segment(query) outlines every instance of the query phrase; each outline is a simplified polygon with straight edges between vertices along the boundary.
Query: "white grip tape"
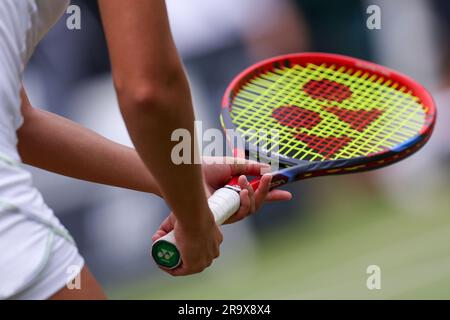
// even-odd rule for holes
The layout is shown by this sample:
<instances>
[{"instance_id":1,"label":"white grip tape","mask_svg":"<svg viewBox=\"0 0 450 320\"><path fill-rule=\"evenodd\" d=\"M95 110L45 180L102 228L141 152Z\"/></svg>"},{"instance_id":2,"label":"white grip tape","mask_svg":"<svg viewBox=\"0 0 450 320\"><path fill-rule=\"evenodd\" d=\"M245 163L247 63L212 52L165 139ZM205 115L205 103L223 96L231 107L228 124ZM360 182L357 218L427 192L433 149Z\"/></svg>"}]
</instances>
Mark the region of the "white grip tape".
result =
<instances>
[{"instance_id":1,"label":"white grip tape","mask_svg":"<svg viewBox=\"0 0 450 320\"><path fill-rule=\"evenodd\" d=\"M221 188L214 193L208 200L208 205L214 216L215 221L218 225L222 224L238 210L240 206L240 197L238 192L231 189L225 188ZM159 241L162 240L175 244L175 236L173 231L164 236L157 240Z\"/></svg>"},{"instance_id":2,"label":"white grip tape","mask_svg":"<svg viewBox=\"0 0 450 320\"><path fill-rule=\"evenodd\" d=\"M221 225L239 209L240 205L240 198L239 193L231 189L225 188L221 188L214 193L208 200L208 204L214 216L215 221L219 225Z\"/></svg>"}]
</instances>

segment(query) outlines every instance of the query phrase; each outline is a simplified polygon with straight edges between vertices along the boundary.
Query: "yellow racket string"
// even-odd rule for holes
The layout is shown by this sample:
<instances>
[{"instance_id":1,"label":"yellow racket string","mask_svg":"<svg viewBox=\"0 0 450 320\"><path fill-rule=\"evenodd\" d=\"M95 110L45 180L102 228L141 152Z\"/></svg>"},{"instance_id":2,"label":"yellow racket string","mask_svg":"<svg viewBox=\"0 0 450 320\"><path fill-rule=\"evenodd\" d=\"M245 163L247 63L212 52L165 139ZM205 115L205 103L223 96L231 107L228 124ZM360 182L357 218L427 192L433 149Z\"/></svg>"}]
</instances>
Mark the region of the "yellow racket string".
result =
<instances>
[{"instance_id":1,"label":"yellow racket string","mask_svg":"<svg viewBox=\"0 0 450 320\"><path fill-rule=\"evenodd\" d=\"M415 96L405 88L396 83L366 72L323 64L321 65L309 64L305 66L285 67L261 74L242 87L237 93L232 101L231 118L241 135L250 142L258 144L261 132L269 132L275 129L278 133L278 140L268 139L261 147L272 150L276 148L278 153L295 159L317 161L328 159L348 159L381 151L387 148L391 149L416 135L423 126L425 119L425 108ZM302 127L294 128L281 123L272 116L275 108L293 106L312 111L320 115L321 122L311 128ZM331 99L320 99L309 94L303 89L311 81L322 81L324 80L344 85L350 89L351 96L340 101ZM348 138L349 142L331 154L326 156L296 137L297 133L307 135L312 138ZM368 111L376 111L380 114L365 126L363 130L358 130L353 127L358 124L358 118L353 118L353 123L343 120L328 109L335 108L343 112Z\"/></svg>"}]
</instances>

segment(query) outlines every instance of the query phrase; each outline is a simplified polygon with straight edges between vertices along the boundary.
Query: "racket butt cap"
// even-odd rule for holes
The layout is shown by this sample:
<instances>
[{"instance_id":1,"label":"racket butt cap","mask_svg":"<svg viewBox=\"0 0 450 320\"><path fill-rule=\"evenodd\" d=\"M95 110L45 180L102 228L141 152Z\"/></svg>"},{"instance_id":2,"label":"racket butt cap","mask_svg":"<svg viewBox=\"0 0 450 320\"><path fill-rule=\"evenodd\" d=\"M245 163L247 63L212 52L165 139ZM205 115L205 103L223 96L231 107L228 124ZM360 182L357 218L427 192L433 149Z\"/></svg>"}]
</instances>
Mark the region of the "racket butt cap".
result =
<instances>
[{"instance_id":1,"label":"racket butt cap","mask_svg":"<svg viewBox=\"0 0 450 320\"><path fill-rule=\"evenodd\" d=\"M172 243L168 241L164 240L157 240L152 247L151 253L153 258L158 265L165 268L173 269L179 266L181 262L180 254L176 246Z\"/></svg>"}]
</instances>

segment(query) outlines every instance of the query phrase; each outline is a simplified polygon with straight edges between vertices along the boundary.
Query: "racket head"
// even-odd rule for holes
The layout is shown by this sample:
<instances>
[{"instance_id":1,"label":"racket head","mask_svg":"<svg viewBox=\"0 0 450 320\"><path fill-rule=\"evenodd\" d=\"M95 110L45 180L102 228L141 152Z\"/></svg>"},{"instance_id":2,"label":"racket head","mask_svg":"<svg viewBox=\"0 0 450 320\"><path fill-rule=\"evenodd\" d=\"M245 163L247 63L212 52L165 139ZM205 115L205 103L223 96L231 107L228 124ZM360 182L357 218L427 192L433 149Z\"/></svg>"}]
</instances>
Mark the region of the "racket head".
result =
<instances>
[{"instance_id":1,"label":"racket head","mask_svg":"<svg viewBox=\"0 0 450 320\"><path fill-rule=\"evenodd\" d=\"M221 123L228 136L239 135L245 142L246 155L259 148L260 136L254 132L278 130L278 141L265 140L259 158L268 153L276 156L283 167L297 166L298 170L291 170L288 179L293 180L319 175L349 173L374 169L399 161L420 149L430 137L436 120L436 109L432 97L425 88L407 76L382 66L363 60L335 54L313 52L280 56L263 61L244 70L228 86L222 101ZM242 156L243 149L234 148L234 156Z\"/></svg>"}]
</instances>

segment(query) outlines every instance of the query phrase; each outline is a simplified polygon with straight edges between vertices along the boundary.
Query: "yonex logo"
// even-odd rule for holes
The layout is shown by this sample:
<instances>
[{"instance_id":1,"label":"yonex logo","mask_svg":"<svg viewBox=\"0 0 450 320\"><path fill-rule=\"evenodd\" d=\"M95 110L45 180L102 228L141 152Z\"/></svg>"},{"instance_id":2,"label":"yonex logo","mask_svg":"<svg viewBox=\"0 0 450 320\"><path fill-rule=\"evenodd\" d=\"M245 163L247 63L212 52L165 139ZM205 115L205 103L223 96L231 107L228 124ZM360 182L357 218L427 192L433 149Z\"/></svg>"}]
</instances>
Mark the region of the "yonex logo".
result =
<instances>
[{"instance_id":1,"label":"yonex logo","mask_svg":"<svg viewBox=\"0 0 450 320\"><path fill-rule=\"evenodd\" d=\"M169 260L173 257L174 253L174 252L166 250L167 249L161 249L157 254L159 258L166 259L164 260Z\"/></svg>"},{"instance_id":2,"label":"yonex logo","mask_svg":"<svg viewBox=\"0 0 450 320\"><path fill-rule=\"evenodd\" d=\"M269 185L273 188L281 185L287 184L286 183L289 181L286 179L279 179L274 181Z\"/></svg>"}]
</instances>

